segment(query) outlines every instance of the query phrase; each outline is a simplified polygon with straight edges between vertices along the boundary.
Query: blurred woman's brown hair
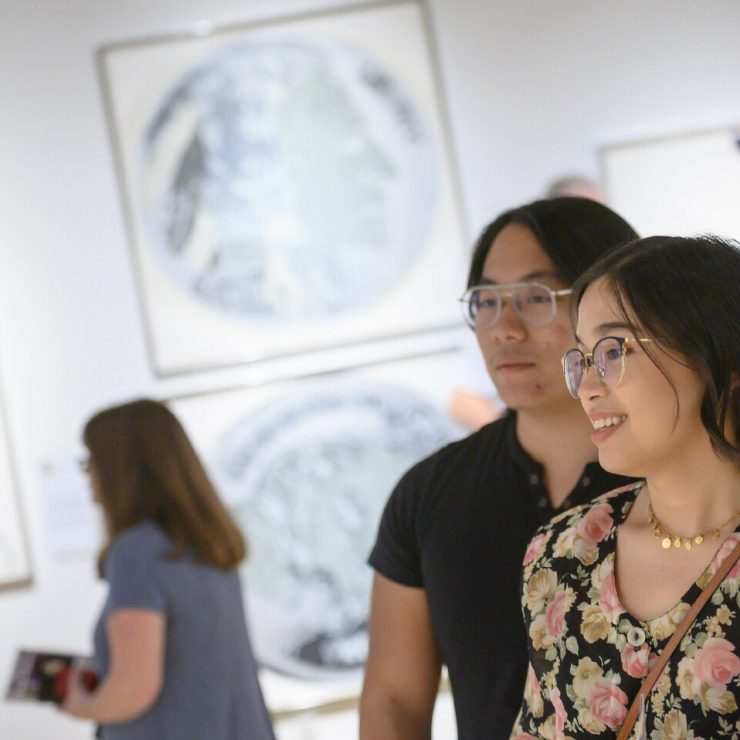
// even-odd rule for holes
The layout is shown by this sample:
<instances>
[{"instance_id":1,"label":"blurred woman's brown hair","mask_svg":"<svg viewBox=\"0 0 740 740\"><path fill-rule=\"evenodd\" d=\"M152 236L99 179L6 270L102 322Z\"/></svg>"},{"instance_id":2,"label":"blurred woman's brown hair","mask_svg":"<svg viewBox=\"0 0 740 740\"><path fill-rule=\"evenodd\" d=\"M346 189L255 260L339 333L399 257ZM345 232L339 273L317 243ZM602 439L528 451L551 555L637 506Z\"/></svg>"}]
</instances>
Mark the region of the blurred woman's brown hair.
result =
<instances>
[{"instance_id":1,"label":"blurred woman's brown hair","mask_svg":"<svg viewBox=\"0 0 740 740\"><path fill-rule=\"evenodd\" d=\"M166 555L176 558L188 553L200 562L226 569L235 568L246 556L246 545L240 530L221 501L181 424L167 406L152 400L142 399L102 410L91 417L84 427L83 440L90 454L90 471L94 491L102 508L107 536L97 561L100 573L110 543L123 531L147 519L155 522L175 543L175 551Z\"/></svg>"}]
</instances>

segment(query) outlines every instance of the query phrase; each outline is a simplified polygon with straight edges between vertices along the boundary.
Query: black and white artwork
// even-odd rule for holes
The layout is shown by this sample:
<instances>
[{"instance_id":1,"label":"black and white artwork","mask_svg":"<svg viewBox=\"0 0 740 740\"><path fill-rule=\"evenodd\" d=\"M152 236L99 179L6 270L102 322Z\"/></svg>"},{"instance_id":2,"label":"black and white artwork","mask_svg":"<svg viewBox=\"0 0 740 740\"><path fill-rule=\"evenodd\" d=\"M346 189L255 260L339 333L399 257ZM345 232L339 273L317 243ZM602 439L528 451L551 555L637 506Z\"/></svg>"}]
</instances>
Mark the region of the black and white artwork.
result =
<instances>
[{"instance_id":1,"label":"black and white artwork","mask_svg":"<svg viewBox=\"0 0 740 740\"><path fill-rule=\"evenodd\" d=\"M366 562L384 505L396 481L412 464L463 433L444 413L454 379L454 355L439 355L340 373L316 380L295 381L273 388L234 391L177 400L172 404L204 456L210 472L248 538L250 556L244 571L253 641L260 662L272 670L307 680L335 680L358 674L367 655L367 619L372 572Z\"/></svg>"},{"instance_id":2,"label":"black and white artwork","mask_svg":"<svg viewBox=\"0 0 740 740\"><path fill-rule=\"evenodd\" d=\"M440 100L421 6L416 2L397 2L232 28L204 35L142 41L104 46L99 57L155 368L160 375L250 361L456 325L456 299L463 285L464 244Z\"/></svg>"}]
</instances>

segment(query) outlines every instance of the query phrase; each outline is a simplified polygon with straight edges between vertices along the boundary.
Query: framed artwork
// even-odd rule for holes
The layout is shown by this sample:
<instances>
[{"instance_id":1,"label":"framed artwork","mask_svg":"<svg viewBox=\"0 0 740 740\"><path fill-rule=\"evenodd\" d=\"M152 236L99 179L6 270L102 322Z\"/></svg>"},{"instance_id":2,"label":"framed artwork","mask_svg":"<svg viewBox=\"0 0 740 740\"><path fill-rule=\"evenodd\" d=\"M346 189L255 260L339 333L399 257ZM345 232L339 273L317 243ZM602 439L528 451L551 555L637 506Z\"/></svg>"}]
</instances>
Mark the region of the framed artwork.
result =
<instances>
[{"instance_id":1,"label":"framed artwork","mask_svg":"<svg viewBox=\"0 0 740 740\"><path fill-rule=\"evenodd\" d=\"M0 406L0 588L7 588L16 586L27 585L31 582L32 572L27 546L22 516L16 490L16 485L4 412Z\"/></svg>"},{"instance_id":2,"label":"framed artwork","mask_svg":"<svg viewBox=\"0 0 740 740\"><path fill-rule=\"evenodd\" d=\"M604 147L601 152L601 162L610 203L619 213L629 220L641 235L662 234L685 236L709 232L740 240L740 124L717 129L656 138Z\"/></svg>"},{"instance_id":3,"label":"framed artwork","mask_svg":"<svg viewBox=\"0 0 740 740\"><path fill-rule=\"evenodd\" d=\"M415 0L398 0L223 28L214 31L109 44L99 49L97 57L154 372L167 375L297 354L460 326L456 300L464 288L467 249L440 90L423 5Z\"/></svg>"},{"instance_id":4,"label":"framed artwork","mask_svg":"<svg viewBox=\"0 0 740 740\"><path fill-rule=\"evenodd\" d=\"M297 703L311 706L327 698L356 693L367 652L367 623L372 572L366 561L376 535L381 512L395 483L412 464L465 432L448 418L446 408L457 377L460 359L458 353L441 353L329 374L309 380L295 380L249 389L238 389L175 399L169 404L187 430L218 489L246 534L250 554L244 569L245 596L253 644L258 659L269 675L264 682L272 711L285 710Z\"/></svg>"}]
</instances>

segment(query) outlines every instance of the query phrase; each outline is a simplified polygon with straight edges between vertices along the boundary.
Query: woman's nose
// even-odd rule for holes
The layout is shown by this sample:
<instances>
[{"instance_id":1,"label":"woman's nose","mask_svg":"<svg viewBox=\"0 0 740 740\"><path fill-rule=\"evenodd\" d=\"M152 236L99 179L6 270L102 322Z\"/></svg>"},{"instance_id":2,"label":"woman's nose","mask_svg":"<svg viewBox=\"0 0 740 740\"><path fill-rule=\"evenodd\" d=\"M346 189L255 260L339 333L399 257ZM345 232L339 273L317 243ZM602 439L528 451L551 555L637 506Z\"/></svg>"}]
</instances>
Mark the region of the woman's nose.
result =
<instances>
[{"instance_id":1,"label":"woman's nose","mask_svg":"<svg viewBox=\"0 0 740 740\"><path fill-rule=\"evenodd\" d=\"M578 391L579 398L582 400L591 399L604 395L608 390L601 382L598 376L596 369L591 361L588 361L584 372L584 376Z\"/></svg>"}]
</instances>

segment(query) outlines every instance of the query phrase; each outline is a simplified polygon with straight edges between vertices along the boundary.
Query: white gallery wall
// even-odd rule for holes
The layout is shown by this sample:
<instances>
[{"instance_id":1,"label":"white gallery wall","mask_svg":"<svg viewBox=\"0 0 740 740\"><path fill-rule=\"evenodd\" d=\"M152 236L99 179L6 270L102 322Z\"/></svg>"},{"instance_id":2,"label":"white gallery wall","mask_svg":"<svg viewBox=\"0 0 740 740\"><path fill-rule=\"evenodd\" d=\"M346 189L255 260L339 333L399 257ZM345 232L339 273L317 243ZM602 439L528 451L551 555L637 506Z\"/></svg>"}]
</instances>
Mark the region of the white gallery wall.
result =
<instances>
[{"instance_id":1,"label":"white gallery wall","mask_svg":"<svg viewBox=\"0 0 740 740\"><path fill-rule=\"evenodd\" d=\"M50 548L40 471L45 461L77 451L81 421L97 407L135 396L167 397L199 389L254 383L290 373L290 360L165 379L155 379L149 364L140 309L94 57L95 48L107 42L191 29L196 23L220 25L354 3L253 0L131 0L0 0L0 381L33 570L32 586L0 592L0 687L2 691L15 649L20 645L86 651L104 587L94 579L91 557L58 557ZM550 178L572 170L597 177L599 147L640 138L721 126L740 121L740 48L735 37L740 26L740 4L733 0L698 3L687 0L606 0L429 0L428 5L470 237L500 210L537 196ZM0 704L0 737L9 740L71 740L90 737L89 727L61 716L47 707Z\"/></svg>"}]
</instances>

